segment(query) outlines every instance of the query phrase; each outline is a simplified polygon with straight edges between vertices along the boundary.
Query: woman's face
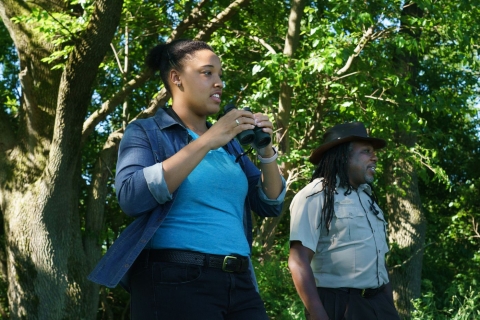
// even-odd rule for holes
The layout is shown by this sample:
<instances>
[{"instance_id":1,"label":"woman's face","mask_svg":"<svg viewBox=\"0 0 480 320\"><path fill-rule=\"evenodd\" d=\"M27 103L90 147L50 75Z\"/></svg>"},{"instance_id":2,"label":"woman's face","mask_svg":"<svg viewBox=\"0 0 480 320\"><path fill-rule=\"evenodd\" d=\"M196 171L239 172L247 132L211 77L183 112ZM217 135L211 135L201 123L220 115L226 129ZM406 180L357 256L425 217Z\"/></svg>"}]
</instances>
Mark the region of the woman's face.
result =
<instances>
[{"instance_id":1,"label":"woman's face","mask_svg":"<svg viewBox=\"0 0 480 320\"><path fill-rule=\"evenodd\" d=\"M221 98L223 86L221 78L222 74L221 62L218 56L210 50L201 50L188 57L183 62L183 69L179 74L179 78L181 83L180 90L174 94L174 101L180 99L182 104L188 107L191 111L200 116L204 116L217 113L220 109Z\"/></svg>"}]
</instances>

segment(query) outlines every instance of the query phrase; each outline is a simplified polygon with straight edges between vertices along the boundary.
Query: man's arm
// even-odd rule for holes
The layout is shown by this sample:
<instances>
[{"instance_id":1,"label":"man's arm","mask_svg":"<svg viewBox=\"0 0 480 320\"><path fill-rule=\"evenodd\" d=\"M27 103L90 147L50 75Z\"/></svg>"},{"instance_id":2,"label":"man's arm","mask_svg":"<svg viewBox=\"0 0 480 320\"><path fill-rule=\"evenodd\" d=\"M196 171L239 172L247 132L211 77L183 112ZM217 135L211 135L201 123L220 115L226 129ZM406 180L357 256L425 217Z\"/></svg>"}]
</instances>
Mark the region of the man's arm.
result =
<instances>
[{"instance_id":1,"label":"man's arm","mask_svg":"<svg viewBox=\"0 0 480 320\"><path fill-rule=\"evenodd\" d=\"M290 250L288 263L296 289L304 305L310 314L310 319L315 320L328 320L329 318L322 304L318 295L314 277L310 264L314 254L314 252L308 248L304 247L299 241L292 241L290 244Z\"/></svg>"}]
</instances>

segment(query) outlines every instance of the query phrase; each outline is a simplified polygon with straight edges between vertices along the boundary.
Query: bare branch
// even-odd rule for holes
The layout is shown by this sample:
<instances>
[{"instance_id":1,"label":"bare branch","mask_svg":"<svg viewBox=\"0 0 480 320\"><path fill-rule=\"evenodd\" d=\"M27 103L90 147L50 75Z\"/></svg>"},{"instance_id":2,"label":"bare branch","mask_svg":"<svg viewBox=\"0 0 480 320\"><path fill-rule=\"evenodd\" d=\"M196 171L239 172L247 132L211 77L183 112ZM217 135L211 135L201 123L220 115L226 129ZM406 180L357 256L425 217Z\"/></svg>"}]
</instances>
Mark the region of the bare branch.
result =
<instances>
[{"instance_id":1,"label":"bare branch","mask_svg":"<svg viewBox=\"0 0 480 320\"><path fill-rule=\"evenodd\" d=\"M165 105L168 100L170 99L170 95L166 92L165 88L162 88L161 90L154 99L152 99L147 108L141 112L130 121L132 121L136 120L136 119L149 117L154 115L160 106L161 106Z\"/></svg>"},{"instance_id":2,"label":"bare branch","mask_svg":"<svg viewBox=\"0 0 480 320\"><path fill-rule=\"evenodd\" d=\"M269 44L263 39L259 38L259 37L247 34L244 32L237 30L231 30L238 36L242 36L250 39L258 43L259 43L267 49L270 53L275 54L276 54L276 50Z\"/></svg>"},{"instance_id":3,"label":"bare branch","mask_svg":"<svg viewBox=\"0 0 480 320\"><path fill-rule=\"evenodd\" d=\"M112 47L112 52L113 52L119 68L121 73L123 74L124 73L121 62L120 61L117 53L112 43L110 43L111 49Z\"/></svg>"},{"instance_id":4,"label":"bare branch","mask_svg":"<svg viewBox=\"0 0 480 320\"><path fill-rule=\"evenodd\" d=\"M475 221L475 219L476 218L472 217L472 222L473 230L476 235L473 236L473 238L480 238L479 225L479 223Z\"/></svg>"},{"instance_id":5,"label":"bare branch","mask_svg":"<svg viewBox=\"0 0 480 320\"><path fill-rule=\"evenodd\" d=\"M353 72L339 77L333 77L332 80L335 81L339 80L343 78L344 78L360 73L360 71L355 71L357 72Z\"/></svg>"},{"instance_id":6,"label":"bare branch","mask_svg":"<svg viewBox=\"0 0 480 320\"><path fill-rule=\"evenodd\" d=\"M277 54L276 53L275 49L271 46L264 40L255 36L248 35L250 36L247 37L263 45L270 53L275 54Z\"/></svg>"},{"instance_id":7,"label":"bare branch","mask_svg":"<svg viewBox=\"0 0 480 320\"><path fill-rule=\"evenodd\" d=\"M399 264L396 265L392 267L390 267L388 268L392 270L398 268L399 268L405 265L410 261L417 255L422 252L425 248L436 243L430 243L421 247L413 254L407 259Z\"/></svg>"},{"instance_id":8,"label":"bare branch","mask_svg":"<svg viewBox=\"0 0 480 320\"><path fill-rule=\"evenodd\" d=\"M375 40L383 37L387 35L392 31L395 30L395 27L391 27L384 29L380 31L373 33L370 40Z\"/></svg>"},{"instance_id":9,"label":"bare branch","mask_svg":"<svg viewBox=\"0 0 480 320\"><path fill-rule=\"evenodd\" d=\"M419 156L420 160L420 161L422 164L433 172L435 173L435 169L423 160L427 159L427 157L426 157L414 149L414 150L411 151L418 156Z\"/></svg>"},{"instance_id":10,"label":"bare branch","mask_svg":"<svg viewBox=\"0 0 480 320\"><path fill-rule=\"evenodd\" d=\"M402 10L408 7L417 4L415 2L411 2L409 3L405 3L402 8Z\"/></svg>"},{"instance_id":11,"label":"bare branch","mask_svg":"<svg viewBox=\"0 0 480 320\"><path fill-rule=\"evenodd\" d=\"M94 129L96 125L105 119L109 113L113 111L116 106L120 105L131 92L135 89L141 86L148 80L151 75L151 71L147 70L141 74L136 76L136 77L125 84L120 91L119 91L107 101L103 104L101 108L93 113L83 124L82 137L82 143L89 136Z\"/></svg>"},{"instance_id":12,"label":"bare branch","mask_svg":"<svg viewBox=\"0 0 480 320\"><path fill-rule=\"evenodd\" d=\"M298 167L295 167L289 170L288 171L288 175L286 181L286 187L287 191L289 190L291 185L295 182L299 180L298 179L300 175L301 170L299 170L305 167L306 166L302 166Z\"/></svg>"},{"instance_id":13,"label":"bare branch","mask_svg":"<svg viewBox=\"0 0 480 320\"><path fill-rule=\"evenodd\" d=\"M206 0L201 0L186 19L183 20L171 34L167 42L168 43L182 35L189 27L197 22L202 18L203 14L201 10L202 8L207 2Z\"/></svg>"},{"instance_id":14,"label":"bare branch","mask_svg":"<svg viewBox=\"0 0 480 320\"><path fill-rule=\"evenodd\" d=\"M373 33L373 26L370 26L365 32L359 42L357 46L354 50L354 52L348 59L344 67L337 71L335 74L340 75L346 72L350 67L355 57L357 57L371 38Z\"/></svg>"},{"instance_id":15,"label":"bare branch","mask_svg":"<svg viewBox=\"0 0 480 320\"><path fill-rule=\"evenodd\" d=\"M367 95L364 97L377 100L384 101L394 104L394 105L398 105L399 104L395 101L391 99L386 98L385 100L385 98L377 97L371 95Z\"/></svg>"},{"instance_id":16,"label":"bare branch","mask_svg":"<svg viewBox=\"0 0 480 320\"><path fill-rule=\"evenodd\" d=\"M240 8L245 6L249 4L250 0L237 0L233 2L208 23L205 25L204 29L199 32L195 38L195 40L205 40L210 38L211 34L221 27L224 23L224 22L228 21L230 17L237 13Z\"/></svg>"}]
</instances>

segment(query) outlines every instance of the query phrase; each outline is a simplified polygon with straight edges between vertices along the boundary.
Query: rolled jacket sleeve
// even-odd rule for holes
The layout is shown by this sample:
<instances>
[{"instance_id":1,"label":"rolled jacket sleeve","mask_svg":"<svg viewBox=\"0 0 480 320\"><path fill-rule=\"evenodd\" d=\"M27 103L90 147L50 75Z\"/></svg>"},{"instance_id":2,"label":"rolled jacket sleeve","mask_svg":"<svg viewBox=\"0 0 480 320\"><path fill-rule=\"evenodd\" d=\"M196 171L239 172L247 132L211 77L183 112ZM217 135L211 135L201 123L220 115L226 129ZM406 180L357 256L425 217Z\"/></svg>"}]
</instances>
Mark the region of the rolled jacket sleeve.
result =
<instances>
[{"instance_id":1,"label":"rolled jacket sleeve","mask_svg":"<svg viewBox=\"0 0 480 320\"><path fill-rule=\"evenodd\" d=\"M172 200L172 194L169 193L168 187L164 178L163 163L158 163L154 165L143 169L144 176L146 180L148 188L153 196L160 205L168 201Z\"/></svg>"},{"instance_id":2,"label":"rolled jacket sleeve","mask_svg":"<svg viewBox=\"0 0 480 320\"><path fill-rule=\"evenodd\" d=\"M264 192L262 186L262 182L260 178L257 185L257 186L259 197L261 201L267 204L272 205L278 205L283 203L284 201L285 196L286 192L286 182L282 175L281 177L282 183L282 190L278 197L276 199L272 199L268 198Z\"/></svg>"}]
</instances>

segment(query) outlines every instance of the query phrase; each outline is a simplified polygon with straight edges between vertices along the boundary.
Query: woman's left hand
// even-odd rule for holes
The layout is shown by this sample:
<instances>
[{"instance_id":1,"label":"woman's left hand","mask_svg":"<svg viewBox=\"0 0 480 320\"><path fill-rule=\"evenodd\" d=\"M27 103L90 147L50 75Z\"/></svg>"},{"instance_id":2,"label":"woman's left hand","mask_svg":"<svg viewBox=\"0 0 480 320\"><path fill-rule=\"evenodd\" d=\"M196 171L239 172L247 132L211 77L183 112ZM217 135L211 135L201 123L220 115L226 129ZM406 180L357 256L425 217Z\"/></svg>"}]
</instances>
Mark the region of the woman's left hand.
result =
<instances>
[{"instance_id":1,"label":"woman's left hand","mask_svg":"<svg viewBox=\"0 0 480 320\"><path fill-rule=\"evenodd\" d=\"M262 131L269 134L271 137L273 133L273 125L271 121L269 120L268 116L261 113L255 113L254 115L255 125L260 128L262 128ZM268 158L272 157L275 153L272 147L272 143L270 142L266 147L258 149L253 143L252 145L255 150L257 150L258 153L261 157Z\"/></svg>"}]
</instances>

